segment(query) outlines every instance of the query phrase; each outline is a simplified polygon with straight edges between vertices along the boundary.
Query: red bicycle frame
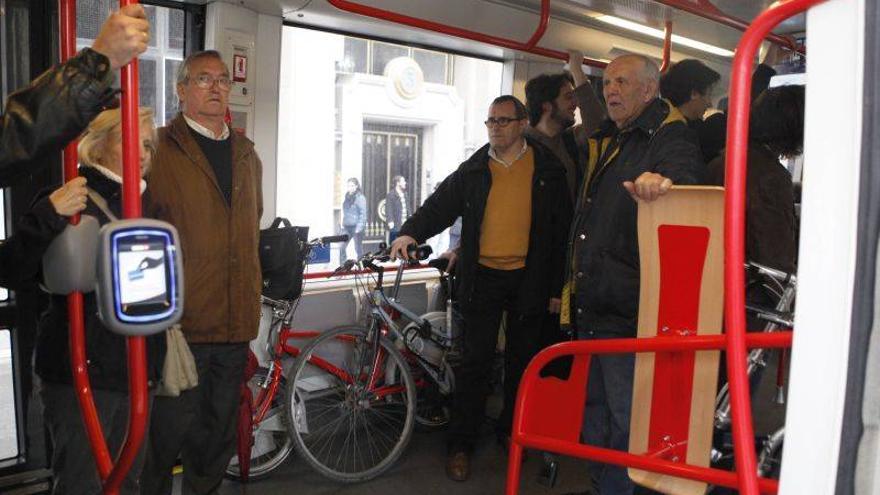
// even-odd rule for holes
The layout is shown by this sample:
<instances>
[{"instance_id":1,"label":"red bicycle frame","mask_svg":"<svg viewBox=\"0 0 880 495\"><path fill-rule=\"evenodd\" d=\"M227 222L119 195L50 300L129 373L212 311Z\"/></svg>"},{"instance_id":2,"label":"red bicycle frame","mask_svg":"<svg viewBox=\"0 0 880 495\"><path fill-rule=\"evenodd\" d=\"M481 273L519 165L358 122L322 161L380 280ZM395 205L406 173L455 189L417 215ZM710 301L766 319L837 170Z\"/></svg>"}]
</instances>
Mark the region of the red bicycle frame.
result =
<instances>
[{"instance_id":1,"label":"red bicycle frame","mask_svg":"<svg viewBox=\"0 0 880 495\"><path fill-rule=\"evenodd\" d=\"M82 294L77 292L68 296L70 353L74 385L84 423L100 477L103 483L103 494L115 495L132 465L142 443L146 428L148 405L145 338L141 337L127 337L129 391L130 397L128 429L123 447L114 465L104 437L91 391L86 360ZM123 213L124 219L141 217L140 191L139 187L140 175L138 64L136 58L121 69L122 97ZM61 57L64 62L75 54L76 16L75 0L59 0L59 14L61 37ZM72 142L66 148L64 154L64 170L65 180L70 180L78 176L76 143ZM135 4L138 0L120 0L120 6ZM76 224L80 220L78 215L71 218L71 223Z\"/></svg>"}]
</instances>

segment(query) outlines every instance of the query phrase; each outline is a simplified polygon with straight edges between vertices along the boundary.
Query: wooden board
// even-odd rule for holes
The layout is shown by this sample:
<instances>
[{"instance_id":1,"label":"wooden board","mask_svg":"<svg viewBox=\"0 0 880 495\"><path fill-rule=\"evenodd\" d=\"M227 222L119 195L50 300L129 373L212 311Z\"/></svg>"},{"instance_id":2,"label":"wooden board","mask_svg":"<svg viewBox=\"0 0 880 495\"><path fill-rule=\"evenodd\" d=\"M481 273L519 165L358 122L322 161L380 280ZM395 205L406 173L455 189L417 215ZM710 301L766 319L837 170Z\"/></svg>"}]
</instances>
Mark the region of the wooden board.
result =
<instances>
[{"instance_id":1,"label":"wooden board","mask_svg":"<svg viewBox=\"0 0 880 495\"><path fill-rule=\"evenodd\" d=\"M638 337L721 334L723 303L723 188L695 186L676 187L655 202L639 204L638 225L641 274ZM662 452L657 457L707 468L710 463L719 351L695 352L644 353L636 355L629 451L637 454ZM666 494L687 495L705 493L706 483L629 468L630 478L638 484Z\"/></svg>"}]
</instances>

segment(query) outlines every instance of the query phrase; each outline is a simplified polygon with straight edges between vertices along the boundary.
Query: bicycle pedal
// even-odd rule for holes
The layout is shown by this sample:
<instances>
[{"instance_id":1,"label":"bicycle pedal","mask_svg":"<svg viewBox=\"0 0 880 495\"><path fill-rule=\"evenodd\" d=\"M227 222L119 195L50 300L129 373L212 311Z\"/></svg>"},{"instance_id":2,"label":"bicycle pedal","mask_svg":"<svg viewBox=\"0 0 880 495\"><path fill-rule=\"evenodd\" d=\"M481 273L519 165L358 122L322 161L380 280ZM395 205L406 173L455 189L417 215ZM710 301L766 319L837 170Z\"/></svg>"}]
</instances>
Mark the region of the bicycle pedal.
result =
<instances>
[{"instance_id":1,"label":"bicycle pedal","mask_svg":"<svg viewBox=\"0 0 880 495\"><path fill-rule=\"evenodd\" d=\"M544 465L538 475L537 480L538 484L545 486L552 489L556 484L558 475L558 462L554 460L549 462L545 461Z\"/></svg>"}]
</instances>

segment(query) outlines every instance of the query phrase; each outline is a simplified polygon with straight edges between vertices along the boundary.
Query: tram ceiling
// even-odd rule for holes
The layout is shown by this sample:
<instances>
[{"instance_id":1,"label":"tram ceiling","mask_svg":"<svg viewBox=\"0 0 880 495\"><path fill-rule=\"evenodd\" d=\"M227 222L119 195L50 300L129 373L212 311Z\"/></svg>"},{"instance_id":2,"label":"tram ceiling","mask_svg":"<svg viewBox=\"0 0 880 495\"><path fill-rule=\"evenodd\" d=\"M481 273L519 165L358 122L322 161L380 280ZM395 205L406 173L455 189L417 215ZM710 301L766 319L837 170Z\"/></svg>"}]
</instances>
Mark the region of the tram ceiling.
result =
<instances>
[{"instance_id":1,"label":"tram ceiling","mask_svg":"<svg viewBox=\"0 0 880 495\"><path fill-rule=\"evenodd\" d=\"M661 40L638 34L597 19L601 16L610 16L662 30L666 20L672 20L674 34L731 51L742 35L741 31L673 8L653 0L551 0L551 24L539 46L559 50L574 48L583 51L589 58L606 59L623 50L660 55ZM341 12L325 0L241 0L241 4L264 14L282 15L286 22L374 37L386 38L493 58L540 58L506 49L403 26L380 20ZM364 3L374 7L488 34L524 41L532 35L538 22L541 0L447 0L442 2L403 0L371 0ZM771 0L712 0L712 4L721 12L748 22L769 5ZM673 50L710 61L727 64L731 58L692 51L673 42ZM779 34L800 34L805 29L803 16L789 21L775 32ZM629 48L619 40L629 38Z\"/></svg>"}]
</instances>

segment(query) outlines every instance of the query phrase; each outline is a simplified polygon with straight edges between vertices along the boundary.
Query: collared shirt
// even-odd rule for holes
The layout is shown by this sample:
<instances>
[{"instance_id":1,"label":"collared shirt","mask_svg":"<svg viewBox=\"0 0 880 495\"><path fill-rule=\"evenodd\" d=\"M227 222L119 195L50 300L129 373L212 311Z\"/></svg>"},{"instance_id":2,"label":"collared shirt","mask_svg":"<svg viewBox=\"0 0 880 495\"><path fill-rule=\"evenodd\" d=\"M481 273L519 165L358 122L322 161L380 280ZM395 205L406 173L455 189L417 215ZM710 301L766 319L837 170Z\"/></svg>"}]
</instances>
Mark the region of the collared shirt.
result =
<instances>
[{"instance_id":1,"label":"collared shirt","mask_svg":"<svg viewBox=\"0 0 880 495\"><path fill-rule=\"evenodd\" d=\"M522 158L528 149L528 145L524 138L523 141L523 145L521 149L515 158L511 161L507 162L500 158L495 151L494 147L490 147L488 153L490 158L495 160L500 163L509 168L510 166L521 158Z\"/></svg>"},{"instance_id":2,"label":"collared shirt","mask_svg":"<svg viewBox=\"0 0 880 495\"><path fill-rule=\"evenodd\" d=\"M214 132L208 128L200 124L194 120L183 114L183 116L188 126L197 133L207 138L217 141L221 141L226 140L229 136L229 128L224 122L223 130L219 136L216 136Z\"/></svg>"}]
</instances>

